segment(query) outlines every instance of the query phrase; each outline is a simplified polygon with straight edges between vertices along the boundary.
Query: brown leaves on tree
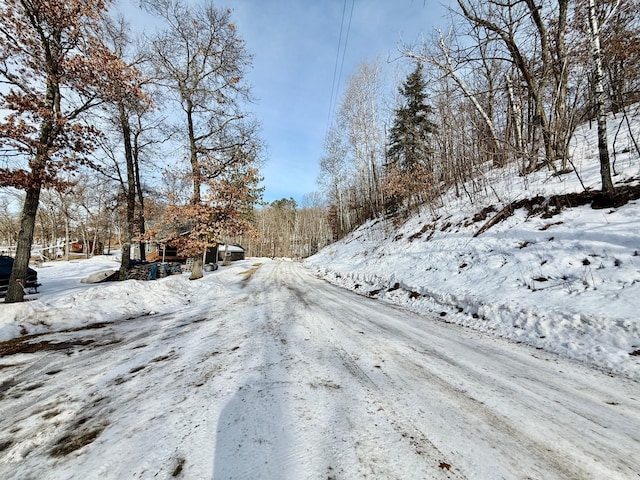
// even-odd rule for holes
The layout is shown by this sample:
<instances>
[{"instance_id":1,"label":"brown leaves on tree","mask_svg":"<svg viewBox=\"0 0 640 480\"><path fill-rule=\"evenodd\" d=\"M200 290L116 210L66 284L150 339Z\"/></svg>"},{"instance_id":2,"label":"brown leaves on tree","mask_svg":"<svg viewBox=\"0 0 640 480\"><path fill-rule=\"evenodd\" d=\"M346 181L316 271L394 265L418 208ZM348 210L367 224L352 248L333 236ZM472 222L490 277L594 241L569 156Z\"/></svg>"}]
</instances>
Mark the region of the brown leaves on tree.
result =
<instances>
[{"instance_id":1,"label":"brown leaves on tree","mask_svg":"<svg viewBox=\"0 0 640 480\"><path fill-rule=\"evenodd\" d=\"M59 180L61 172L76 168L79 163L88 162L88 155L93 149L99 132L95 127L87 126L83 116L103 100L127 90L133 96L138 95L135 70L126 67L123 61L102 44L100 19L105 12L107 2L99 0L5 0L0 3L0 79L7 88L0 93L0 108L7 112L0 122L0 154L12 159L0 172L0 184L23 189L25 193L20 229L17 238L15 258L5 302L14 302L23 300L24 292L16 281L26 276L41 191L43 187L61 187L65 184Z\"/></svg>"},{"instance_id":2,"label":"brown leaves on tree","mask_svg":"<svg viewBox=\"0 0 640 480\"><path fill-rule=\"evenodd\" d=\"M21 169L14 170L5 168L0 168L0 187L12 187L18 189L24 189L31 181L31 177L30 173L25 170Z\"/></svg>"},{"instance_id":3,"label":"brown leaves on tree","mask_svg":"<svg viewBox=\"0 0 640 480\"><path fill-rule=\"evenodd\" d=\"M206 185L206 192L202 199L201 203L168 206L165 217L166 228L172 232L168 239L184 256L194 256L201 255L206 248L221 242L226 238L248 233L252 228L250 223L253 206L260 191L257 185L260 180L257 169L246 165L235 165L227 172L214 180L207 180Z\"/></svg>"},{"instance_id":4,"label":"brown leaves on tree","mask_svg":"<svg viewBox=\"0 0 640 480\"><path fill-rule=\"evenodd\" d=\"M36 0L32 1L6 0L0 7L0 76L9 87L8 91L0 93L0 107L8 112L0 123L0 151L23 161L14 167L0 170L0 185L24 189L34 185L55 186L60 172L84 161L93 148L100 131L83 123L83 115L102 100L126 89L134 96L142 96L134 81L140 73L128 67L98 39L99 20L106 7L106 2L99 0Z\"/></svg>"},{"instance_id":5,"label":"brown leaves on tree","mask_svg":"<svg viewBox=\"0 0 640 480\"><path fill-rule=\"evenodd\" d=\"M385 182L382 188L386 197L395 201L398 207L403 203L409 208L421 202L431 183L433 176L425 165L417 164L407 168L403 169L397 166L389 166L386 171Z\"/></svg>"}]
</instances>

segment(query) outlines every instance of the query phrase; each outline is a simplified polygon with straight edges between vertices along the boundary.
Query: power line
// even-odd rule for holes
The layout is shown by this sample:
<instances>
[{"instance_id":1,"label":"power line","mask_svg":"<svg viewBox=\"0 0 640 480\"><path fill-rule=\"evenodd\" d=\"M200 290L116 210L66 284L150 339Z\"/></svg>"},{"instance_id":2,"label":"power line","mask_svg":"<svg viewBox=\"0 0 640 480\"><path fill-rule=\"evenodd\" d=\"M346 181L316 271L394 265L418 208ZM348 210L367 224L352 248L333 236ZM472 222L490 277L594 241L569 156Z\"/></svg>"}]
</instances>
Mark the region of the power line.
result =
<instances>
[{"instance_id":1,"label":"power line","mask_svg":"<svg viewBox=\"0 0 640 480\"><path fill-rule=\"evenodd\" d=\"M344 64L349 36L352 19L354 10L355 0L352 0L352 3L347 31L345 38L345 42L343 50L343 54L336 88L336 99L337 101L337 96L339 92L340 80L341 82L343 68Z\"/></svg>"},{"instance_id":2,"label":"power line","mask_svg":"<svg viewBox=\"0 0 640 480\"><path fill-rule=\"evenodd\" d=\"M342 45L342 41L345 19L346 9L348 0L344 0L339 39L336 54L334 69L330 102L327 120L327 131L328 133L333 116L334 106L337 101L337 99L346 53L347 46L354 9L355 0L352 0L352 2L345 38L344 45ZM342 59L340 60L340 56L341 44L342 46ZM338 74L338 63L340 62L340 69Z\"/></svg>"},{"instance_id":3,"label":"power line","mask_svg":"<svg viewBox=\"0 0 640 480\"><path fill-rule=\"evenodd\" d=\"M347 2L347 0L344 0L342 16L340 27L339 41L338 42L335 61L334 68L331 94L328 112L327 121L327 132L330 125L332 115L334 98L336 81L336 77L338 68L338 64L340 56L340 46L341 48L343 30L345 17Z\"/></svg>"}]
</instances>

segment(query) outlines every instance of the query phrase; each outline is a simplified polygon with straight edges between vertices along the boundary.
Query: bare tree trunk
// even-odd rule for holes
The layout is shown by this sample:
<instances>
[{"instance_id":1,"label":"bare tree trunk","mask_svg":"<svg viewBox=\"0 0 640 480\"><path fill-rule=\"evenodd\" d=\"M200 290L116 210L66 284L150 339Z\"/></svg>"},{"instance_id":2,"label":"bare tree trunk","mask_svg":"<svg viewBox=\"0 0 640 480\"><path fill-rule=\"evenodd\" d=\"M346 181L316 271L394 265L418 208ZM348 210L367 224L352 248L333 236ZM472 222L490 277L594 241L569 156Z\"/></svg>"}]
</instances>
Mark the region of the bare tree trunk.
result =
<instances>
[{"instance_id":1,"label":"bare tree trunk","mask_svg":"<svg viewBox=\"0 0 640 480\"><path fill-rule=\"evenodd\" d=\"M193 115L193 108L191 100L186 100L187 106L186 111L188 127L188 133L190 156L190 163L192 171L193 180L193 187L192 204L197 205L201 203L201 182L200 169L195 135Z\"/></svg>"},{"instance_id":2,"label":"bare tree trunk","mask_svg":"<svg viewBox=\"0 0 640 480\"><path fill-rule=\"evenodd\" d=\"M120 126L123 136L124 149L127 172L127 183L125 188L126 200L126 222L124 238L121 247L121 262L119 274L119 280L126 280L129 272L131 256L131 245L134 233L135 217L136 185L131 133L128 116L124 106L121 101L118 106Z\"/></svg>"},{"instance_id":3,"label":"bare tree trunk","mask_svg":"<svg viewBox=\"0 0 640 480\"><path fill-rule=\"evenodd\" d=\"M514 147L517 157L521 157L523 152L522 123L522 113L520 104L517 102L514 94L513 83L511 76L507 74L506 79L507 89L509 101L509 118L511 121L514 134Z\"/></svg>"},{"instance_id":4,"label":"bare tree trunk","mask_svg":"<svg viewBox=\"0 0 640 480\"><path fill-rule=\"evenodd\" d=\"M67 215L65 219L65 257L64 257L66 261L69 261L70 243L70 236L69 227L70 221L68 215Z\"/></svg>"},{"instance_id":5,"label":"bare tree trunk","mask_svg":"<svg viewBox=\"0 0 640 480\"><path fill-rule=\"evenodd\" d=\"M452 78L472 104L482 119L491 136L491 140L494 152L499 144L498 136L495 127L494 123L491 117L479 102L476 96L472 93L463 80L456 72L452 64L448 48L442 35L438 42L440 50L444 57L444 63L434 58L426 58L425 60L439 68Z\"/></svg>"},{"instance_id":6,"label":"bare tree trunk","mask_svg":"<svg viewBox=\"0 0 640 480\"><path fill-rule=\"evenodd\" d=\"M138 233L140 237L139 244L140 258L141 262L146 260L145 242L144 237L146 231L144 207L144 194L142 188L140 173L140 165L138 155L138 148L136 147L134 156L135 182L135 187L138 198L138 204L139 208L138 215Z\"/></svg>"},{"instance_id":7,"label":"bare tree trunk","mask_svg":"<svg viewBox=\"0 0 640 480\"><path fill-rule=\"evenodd\" d=\"M204 277L203 269L203 254L195 255L194 262L189 280L194 280L199 279Z\"/></svg>"},{"instance_id":8,"label":"bare tree trunk","mask_svg":"<svg viewBox=\"0 0 640 480\"><path fill-rule=\"evenodd\" d=\"M593 88L594 90L595 108L597 117L598 143L600 166L600 170L602 185L602 192L608 199L612 199L614 192L614 188L611 176L611 169L608 148L607 129L606 112L604 103L605 99L604 88L604 72L602 61L599 26L595 6L595 0L589 0L589 23L591 35L591 44L592 54L595 72L595 76Z\"/></svg>"},{"instance_id":9,"label":"bare tree trunk","mask_svg":"<svg viewBox=\"0 0 640 480\"><path fill-rule=\"evenodd\" d=\"M5 299L5 303L21 302L24 298L24 286L26 277L28 273L28 267L30 258L38 206L41 189L40 184L34 184L31 188L27 189L21 217L20 229L17 239L16 252L7 292Z\"/></svg>"},{"instance_id":10,"label":"bare tree trunk","mask_svg":"<svg viewBox=\"0 0 640 480\"><path fill-rule=\"evenodd\" d=\"M567 17L569 6L569 0L562 0L558 2L559 11L555 37L555 49L556 55L554 66L556 84L555 107L555 142L554 149L561 160L561 169L564 170L567 168L569 152L569 142L574 130L567 102L567 98L569 77L569 61L567 57L566 39Z\"/></svg>"},{"instance_id":11,"label":"bare tree trunk","mask_svg":"<svg viewBox=\"0 0 640 480\"><path fill-rule=\"evenodd\" d=\"M98 243L99 239L98 234L98 229L97 224L94 231L94 232L92 244L90 245L91 249L91 256L93 256L96 254L96 250Z\"/></svg>"}]
</instances>

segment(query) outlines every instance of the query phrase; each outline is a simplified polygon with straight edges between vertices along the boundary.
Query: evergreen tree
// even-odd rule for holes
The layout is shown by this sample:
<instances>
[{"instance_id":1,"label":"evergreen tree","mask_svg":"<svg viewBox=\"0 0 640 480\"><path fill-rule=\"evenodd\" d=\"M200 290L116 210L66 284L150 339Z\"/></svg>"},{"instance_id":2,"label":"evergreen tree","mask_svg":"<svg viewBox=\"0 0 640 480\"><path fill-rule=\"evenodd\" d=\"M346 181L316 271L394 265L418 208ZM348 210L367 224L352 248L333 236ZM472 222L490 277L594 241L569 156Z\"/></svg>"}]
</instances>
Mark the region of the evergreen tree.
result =
<instances>
[{"instance_id":1,"label":"evergreen tree","mask_svg":"<svg viewBox=\"0 0 640 480\"><path fill-rule=\"evenodd\" d=\"M402 171L409 171L416 165L428 166L431 151L428 137L435 129L435 125L428 119L432 111L431 107L427 104L426 85L423 75L423 65L418 62L414 71L410 73L399 91L403 98L402 104L395 111L395 116L393 125L390 131L389 143L387 151L388 164L396 167Z\"/></svg>"},{"instance_id":2,"label":"evergreen tree","mask_svg":"<svg viewBox=\"0 0 640 480\"><path fill-rule=\"evenodd\" d=\"M396 211L404 200L408 209L424 200L424 193L431 177L432 167L429 160L432 152L429 143L429 137L435 130L435 125L428 119L432 111L431 107L427 104L426 85L423 75L423 67L421 63L417 63L414 71L408 75L407 79L399 89L402 99L401 105L395 110L395 118L390 132L387 150L386 178L385 193L387 198L386 205L387 211Z\"/></svg>"}]
</instances>

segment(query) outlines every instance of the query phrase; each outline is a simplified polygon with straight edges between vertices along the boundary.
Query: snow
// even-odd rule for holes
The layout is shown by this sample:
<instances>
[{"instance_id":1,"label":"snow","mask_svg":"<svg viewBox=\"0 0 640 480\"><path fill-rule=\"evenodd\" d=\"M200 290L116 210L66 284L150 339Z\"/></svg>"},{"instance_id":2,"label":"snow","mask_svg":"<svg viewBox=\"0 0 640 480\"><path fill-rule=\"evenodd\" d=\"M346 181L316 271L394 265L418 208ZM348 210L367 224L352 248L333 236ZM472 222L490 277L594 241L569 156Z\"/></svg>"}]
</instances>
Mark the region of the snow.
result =
<instances>
[{"instance_id":1,"label":"snow","mask_svg":"<svg viewBox=\"0 0 640 480\"><path fill-rule=\"evenodd\" d=\"M322 277L338 285L425 314L436 312L442 320L532 345L636 380L640 379L640 356L629 355L640 349L640 211L640 199L618 208L592 209L589 205L568 209L553 217L529 216L523 209L474 238L475 234L490 217L477 223L469 220L486 206L494 205L496 213L510 202L526 197L545 196L581 191L580 181L574 173L557 176L542 171L526 178L528 189L522 193L513 172L493 171L493 191L472 205L465 196L449 195L435 212L425 209L398 227L391 222L372 221L305 262ZM574 163L585 185L597 190L600 184L596 132L585 126L577 132L574 148ZM640 184L640 162L629 138L619 134L617 148L630 151L616 156L614 181L620 184ZM618 125L611 121L609 138L613 138ZM640 123L636 123L634 135L640 138Z\"/></svg>"},{"instance_id":2,"label":"snow","mask_svg":"<svg viewBox=\"0 0 640 480\"><path fill-rule=\"evenodd\" d=\"M70 262L50 262L37 267L41 289L22 304L0 304L0 478L95 479L150 478L276 479L555 478L632 479L640 473L640 355L629 355L639 349L640 220L637 201L612 209L571 208L547 220L520 210L475 238L473 234L490 218L472 223L468 219L491 202L497 208L519 198L581 190L575 175L552 177L542 171L528 178L528 190L523 194L515 176L493 171L493 190L475 203L451 195L437 211L424 210L400 225L374 220L302 264L294 261L249 258L218 269L193 282L186 273L157 280L86 284L81 279L119 266L117 254ZM579 131L574 161L584 183L598 187L594 133ZM616 156L617 181L639 177L639 157L629 153Z\"/></svg>"},{"instance_id":3,"label":"snow","mask_svg":"<svg viewBox=\"0 0 640 480\"><path fill-rule=\"evenodd\" d=\"M228 248L229 252L232 253L243 253L244 249L240 246L236 245L225 245L221 244L218 248L220 252L224 252Z\"/></svg>"}]
</instances>

